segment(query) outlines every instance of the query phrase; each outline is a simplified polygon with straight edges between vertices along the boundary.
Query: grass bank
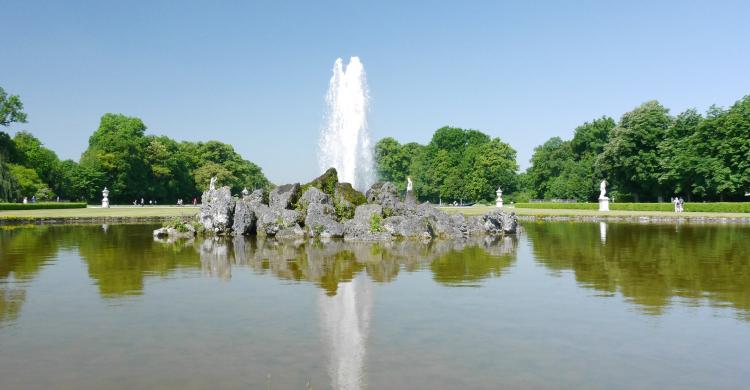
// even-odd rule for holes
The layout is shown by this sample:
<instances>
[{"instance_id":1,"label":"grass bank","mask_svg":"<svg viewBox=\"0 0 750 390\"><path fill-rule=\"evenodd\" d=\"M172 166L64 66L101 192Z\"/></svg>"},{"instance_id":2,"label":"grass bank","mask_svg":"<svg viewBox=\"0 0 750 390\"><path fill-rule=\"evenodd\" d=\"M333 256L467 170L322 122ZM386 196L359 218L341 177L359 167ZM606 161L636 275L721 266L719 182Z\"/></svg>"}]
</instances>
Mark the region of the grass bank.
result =
<instances>
[{"instance_id":1,"label":"grass bank","mask_svg":"<svg viewBox=\"0 0 750 390\"><path fill-rule=\"evenodd\" d=\"M666 222L676 221L709 222L729 222L750 223L750 213L693 212L675 213L671 211L648 211L614 210L607 212L600 212L596 210L574 209L536 209L503 207L503 211L514 212L522 219L574 220L595 221L643 221ZM441 208L450 213L461 213L468 216L483 215L498 208L491 206L474 206L472 207L447 207Z\"/></svg>"},{"instance_id":2,"label":"grass bank","mask_svg":"<svg viewBox=\"0 0 750 390\"><path fill-rule=\"evenodd\" d=\"M109 222L125 222L160 221L176 217L185 217L192 216L198 213L198 207L190 206L147 206L143 207L133 206L114 206L110 208L91 207L74 209L49 209L0 211L0 223L41 223L96 222L100 221Z\"/></svg>"}]
</instances>

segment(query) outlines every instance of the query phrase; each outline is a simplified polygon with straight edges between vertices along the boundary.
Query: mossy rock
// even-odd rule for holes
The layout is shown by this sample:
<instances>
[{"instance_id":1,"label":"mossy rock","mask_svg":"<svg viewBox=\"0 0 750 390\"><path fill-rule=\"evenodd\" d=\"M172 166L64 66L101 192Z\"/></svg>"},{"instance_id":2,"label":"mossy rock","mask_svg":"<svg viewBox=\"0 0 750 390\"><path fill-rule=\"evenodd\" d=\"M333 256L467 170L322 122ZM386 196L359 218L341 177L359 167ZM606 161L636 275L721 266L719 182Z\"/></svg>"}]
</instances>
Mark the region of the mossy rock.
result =
<instances>
[{"instance_id":1,"label":"mossy rock","mask_svg":"<svg viewBox=\"0 0 750 390\"><path fill-rule=\"evenodd\" d=\"M337 183L335 187L335 193L334 199L339 201L344 200L350 203L355 207L359 205L364 204L367 202L365 195L358 191L354 189L350 183Z\"/></svg>"},{"instance_id":2,"label":"mossy rock","mask_svg":"<svg viewBox=\"0 0 750 390\"><path fill-rule=\"evenodd\" d=\"M304 194L308 188L315 187L328 195L331 199L335 199L335 193L338 182L338 176L335 168L330 168L320 176L308 183L301 185L299 193ZM297 200L293 206L298 210L302 210L304 208L299 205Z\"/></svg>"},{"instance_id":3,"label":"mossy rock","mask_svg":"<svg viewBox=\"0 0 750 390\"><path fill-rule=\"evenodd\" d=\"M303 185L301 193L304 193L304 190L311 186L319 189L325 193L333 198L335 194L336 186L338 183L338 177L337 172L335 168L330 168L320 176L313 180L309 183Z\"/></svg>"}]
</instances>

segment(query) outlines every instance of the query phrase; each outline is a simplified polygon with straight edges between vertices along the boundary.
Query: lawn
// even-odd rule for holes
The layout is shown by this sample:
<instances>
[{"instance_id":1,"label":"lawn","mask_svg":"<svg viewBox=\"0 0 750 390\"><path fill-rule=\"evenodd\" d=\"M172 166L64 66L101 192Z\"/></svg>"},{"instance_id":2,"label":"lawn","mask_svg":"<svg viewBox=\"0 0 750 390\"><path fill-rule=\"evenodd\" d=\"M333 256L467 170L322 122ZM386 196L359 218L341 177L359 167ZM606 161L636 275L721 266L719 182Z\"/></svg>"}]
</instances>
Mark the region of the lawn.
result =
<instances>
[{"instance_id":1,"label":"lawn","mask_svg":"<svg viewBox=\"0 0 750 390\"><path fill-rule=\"evenodd\" d=\"M30 210L18 210L0 211L0 220L13 220L17 219L22 220L45 219L73 219L80 218L84 219L101 218L157 218L191 216L198 213L198 207L190 206L147 206L143 207L133 206L114 206L106 209L98 207L90 207L83 209L52 209Z\"/></svg>"}]
</instances>

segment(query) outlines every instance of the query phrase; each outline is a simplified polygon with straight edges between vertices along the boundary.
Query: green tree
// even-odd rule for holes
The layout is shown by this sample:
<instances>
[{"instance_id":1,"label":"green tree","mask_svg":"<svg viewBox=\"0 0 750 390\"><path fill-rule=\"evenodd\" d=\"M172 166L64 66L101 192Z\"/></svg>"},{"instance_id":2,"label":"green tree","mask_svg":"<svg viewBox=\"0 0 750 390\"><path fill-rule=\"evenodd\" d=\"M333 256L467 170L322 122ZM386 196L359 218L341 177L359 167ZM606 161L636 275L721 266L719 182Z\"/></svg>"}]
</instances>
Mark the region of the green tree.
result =
<instances>
[{"instance_id":1,"label":"green tree","mask_svg":"<svg viewBox=\"0 0 750 390\"><path fill-rule=\"evenodd\" d=\"M557 178L568 168L573 161L573 152L570 141L564 141L558 137L553 137L541 145L535 148L531 160L531 165L527 171L528 178L527 178L533 196L537 198L553 198L557 197L566 198L562 193L552 193L552 181ZM557 189L561 186L558 182Z\"/></svg>"},{"instance_id":2,"label":"green tree","mask_svg":"<svg viewBox=\"0 0 750 390\"><path fill-rule=\"evenodd\" d=\"M13 123L26 123L27 116L23 111L23 104L18 95L8 95L2 87L0 87L0 126L8 126Z\"/></svg>"},{"instance_id":3,"label":"green tree","mask_svg":"<svg viewBox=\"0 0 750 390\"><path fill-rule=\"evenodd\" d=\"M8 164L9 171L16 179L18 183L20 194L22 196L31 198L33 196L41 189L46 187L45 183L41 180L34 169L29 168L16 164Z\"/></svg>"},{"instance_id":4,"label":"green tree","mask_svg":"<svg viewBox=\"0 0 750 390\"><path fill-rule=\"evenodd\" d=\"M499 186L510 192L517 186L515 179L517 167L515 150L497 138L493 139L487 135L477 130L467 130L451 127L442 127L435 132L429 144L419 148L411 147L407 154L412 156L410 167L411 176L415 178L415 189L419 197L434 201L473 200L486 200L494 198L495 189Z\"/></svg>"},{"instance_id":5,"label":"green tree","mask_svg":"<svg viewBox=\"0 0 750 390\"><path fill-rule=\"evenodd\" d=\"M699 127L703 121L703 117L694 109L689 109L675 117L667 132L666 138L659 145L659 151L661 172L659 178L660 183L670 196L684 194L690 202L693 198L696 183L701 180L696 169L700 164L702 159L697 152L696 136ZM705 191L701 190L699 195L705 195Z\"/></svg>"},{"instance_id":6,"label":"green tree","mask_svg":"<svg viewBox=\"0 0 750 390\"><path fill-rule=\"evenodd\" d=\"M575 129L574 136L571 142L571 148L577 159L581 159L585 155L597 155L603 152L605 145L608 143L611 131L616 127L615 121L610 117L604 116L590 122L586 122Z\"/></svg>"},{"instance_id":7,"label":"green tree","mask_svg":"<svg viewBox=\"0 0 750 390\"><path fill-rule=\"evenodd\" d=\"M140 119L119 114L105 114L101 119L99 127L89 139L89 146L81 158L81 165L88 169L95 169L104 174L104 185L110 188L112 202L132 201L146 194L148 189L149 169L147 163L145 153L148 141L144 135L146 127ZM98 197L94 196L87 199L93 200ZM102 191L98 187L96 191Z\"/></svg>"},{"instance_id":8,"label":"green tree","mask_svg":"<svg viewBox=\"0 0 750 390\"><path fill-rule=\"evenodd\" d=\"M710 109L705 120L700 123L693 138L693 144L695 148L695 155L702 156L696 165L696 182L693 190L698 194L709 196L721 200L739 200L743 199L744 192L750 190L750 96L746 96L737 102L728 110L722 110L716 107Z\"/></svg>"},{"instance_id":9,"label":"green tree","mask_svg":"<svg viewBox=\"0 0 750 390\"><path fill-rule=\"evenodd\" d=\"M399 190L405 191L407 178L412 172L412 166L417 156L422 152L423 146L413 142L402 145L397 141L390 137L386 137L377 142L375 146L375 157L377 165L379 180L393 182Z\"/></svg>"},{"instance_id":10,"label":"green tree","mask_svg":"<svg viewBox=\"0 0 750 390\"><path fill-rule=\"evenodd\" d=\"M0 201L11 201L20 196L18 180L14 176L11 171L10 167L5 164L8 162L15 162L18 157L16 148L14 143L7 133L0 131ZM0 126L6 127L13 123L25 123L27 117L23 110L23 104L17 95L8 95L2 87L0 87Z\"/></svg>"},{"instance_id":11,"label":"green tree","mask_svg":"<svg viewBox=\"0 0 750 390\"><path fill-rule=\"evenodd\" d=\"M673 119L668 115L668 110L656 101L650 101L623 115L618 126L613 130L608 143L596 162L600 171L606 174L610 180L614 182L617 189L632 194L636 202L643 198L654 199L662 193L659 181L660 173L659 145L667 135L667 131Z\"/></svg>"},{"instance_id":12,"label":"green tree","mask_svg":"<svg viewBox=\"0 0 750 390\"><path fill-rule=\"evenodd\" d=\"M13 140L20 155L20 163L26 167L34 169L41 180L53 191L59 193L63 191L63 173L61 169L60 161L55 152L43 146L42 142L30 133L25 131L21 131L14 136Z\"/></svg>"}]
</instances>

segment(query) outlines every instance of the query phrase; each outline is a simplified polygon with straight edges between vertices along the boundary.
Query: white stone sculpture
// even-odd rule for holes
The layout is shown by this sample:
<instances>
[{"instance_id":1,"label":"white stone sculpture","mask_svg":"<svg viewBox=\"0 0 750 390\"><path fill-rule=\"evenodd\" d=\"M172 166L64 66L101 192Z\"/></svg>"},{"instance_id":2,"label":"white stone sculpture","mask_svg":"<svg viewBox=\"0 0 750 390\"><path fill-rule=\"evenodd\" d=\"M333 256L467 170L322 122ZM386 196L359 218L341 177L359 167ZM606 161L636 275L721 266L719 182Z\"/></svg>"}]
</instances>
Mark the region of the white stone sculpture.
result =
<instances>
[{"instance_id":1,"label":"white stone sculpture","mask_svg":"<svg viewBox=\"0 0 750 390\"><path fill-rule=\"evenodd\" d=\"M609 211L609 199L606 195L606 180L602 180L600 184L599 208L599 211Z\"/></svg>"},{"instance_id":2,"label":"white stone sculpture","mask_svg":"<svg viewBox=\"0 0 750 390\"><path fill-rule=\"evenodd\" d=\"M102 200L102 208L109 208L110 206L108 197L109 193L109 190L105 187L103 191L102 192L103 197Z\"/></svg>"},{"instance_id":3,"label":"white stone sculpture","mask_svg":"<svg viewBox=\"0 0 750 390\"><path fill-rule=\"evenodd\" d=\"M217 181L216 177L212 177L210 180L210 184L209 189L212 190L216 190L216 181Z\"/></svg>"},{"instance_id":4,"label":"white stone sculpture","mask_svg":"<svg viewBox=\"0 0 750 390\"><path fill-rule=\"evenodd\" d=\"M406 187L407 192L409 192L413 191L413 183L411 177L407 177L407 189Z\"/></svg>"},{"instance_id":5,"label":"white stone sculpture","mask_svg":"<svg viewBox=\"0 0 750 390\"><path fill-rule=\"evenodd\" d=\"M496 192L497 197L496 200L496 207L503 207L502 191L500 187L499 186Z\"/></svg>"}]
</instances>

